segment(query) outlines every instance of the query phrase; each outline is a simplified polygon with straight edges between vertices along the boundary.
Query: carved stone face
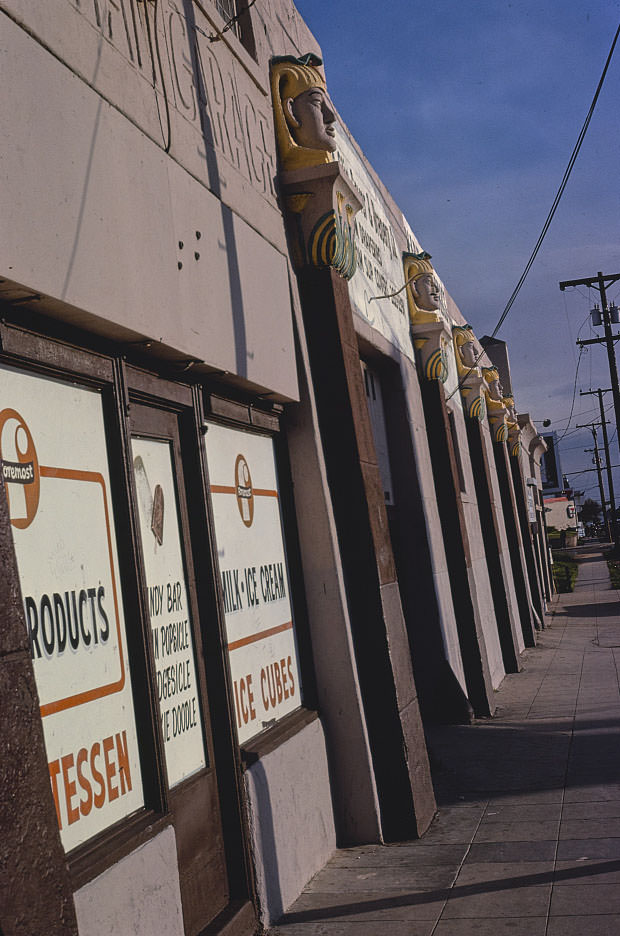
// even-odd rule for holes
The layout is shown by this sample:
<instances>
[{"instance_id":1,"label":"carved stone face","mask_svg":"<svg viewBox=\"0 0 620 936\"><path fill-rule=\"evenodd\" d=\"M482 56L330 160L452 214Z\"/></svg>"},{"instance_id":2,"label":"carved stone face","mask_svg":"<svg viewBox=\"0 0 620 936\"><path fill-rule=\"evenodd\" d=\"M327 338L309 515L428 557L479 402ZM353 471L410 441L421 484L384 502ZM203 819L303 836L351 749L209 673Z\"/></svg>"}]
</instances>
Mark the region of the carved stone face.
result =
<instances>
[{"instance_id":1,"label":"carved stone face","mask_svg":"<svg viewBox=\"0 0 620 936\"><path fill-rule=\"evenodd\" d=\"M289 98L283 101L293 140L301 147L334 152L336 148L335 133L336 113L326 93L321 88L315 87L303 92L295 98Z\"/></svg>"},{"instance_id":2,"label":"carved stone face","mask_svg":"<svg viewBox=\"0 0 620 936\"><path fill-rule=\"evenodd\" d=\"M466 367L471 368L476 367L476 353L474 341L466 341L459 347L462 362Z\"/></svg>"},{"instance_id":3,"label":"carved stone face","mask_svg":"<svg viewBox=\"0 0 620 936\"><path fill-rule=\"evenodd\" d=\"M517 417L515 408L514 403L510 404L506 404L506 408L509 421L513 423L517 423Z\"/></svg>"},{"instance_id":4,"label":"carved stone face","mask_svg":"<svg viewBox=\"0 0 620 936\"><path fill-rule=\"evenodd\" d=\"M499 402L503 402L502 386L499 378L494 380L488 383L489 391L489 395L492 400Z\"/></svg>"},{"instance_id":5,"label":"carved stone face","mask_svg":"<svg viewBox=\"0 0 620 936\"><path fill-rule=\"evenodd\" d=\"M439 301L440 297L438 285L432 273L424 273L411 283L411 290L417 307L424 311L435 311L439 309Z\"/></svg>"}]
</instances>

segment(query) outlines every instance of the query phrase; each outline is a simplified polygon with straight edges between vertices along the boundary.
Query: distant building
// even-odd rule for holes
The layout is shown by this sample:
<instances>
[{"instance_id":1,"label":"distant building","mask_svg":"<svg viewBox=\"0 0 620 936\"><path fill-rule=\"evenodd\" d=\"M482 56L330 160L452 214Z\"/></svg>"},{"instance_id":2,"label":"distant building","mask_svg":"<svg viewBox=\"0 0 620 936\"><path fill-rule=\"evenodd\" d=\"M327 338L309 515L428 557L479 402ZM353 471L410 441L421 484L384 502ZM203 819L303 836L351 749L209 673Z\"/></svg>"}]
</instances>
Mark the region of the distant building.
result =
<instances>
[{"instance_id":1,"label":"distant building","mask_svg":"<svg viewBox=\"0 0 620 936\"><path fill-rule=\"evenodd\" d=\"M571 494L563 493L544 497L547 527L552 527L559 531L577 528L577 520L575 499Z\"/></svg>"},{"instance_id":2,"label":"distant building","mask_svg":"<svg viewBox=\"0 0 620 936\"><path fill-rule=\"evenodd\" d=\"M547 447L546 451L543 455L541 461L541 469L542 485L545 495L559 492L564 489L564 478L562 473L559 446L556 432L542 433L542 437Z\"/></svg>"}]
</instances>

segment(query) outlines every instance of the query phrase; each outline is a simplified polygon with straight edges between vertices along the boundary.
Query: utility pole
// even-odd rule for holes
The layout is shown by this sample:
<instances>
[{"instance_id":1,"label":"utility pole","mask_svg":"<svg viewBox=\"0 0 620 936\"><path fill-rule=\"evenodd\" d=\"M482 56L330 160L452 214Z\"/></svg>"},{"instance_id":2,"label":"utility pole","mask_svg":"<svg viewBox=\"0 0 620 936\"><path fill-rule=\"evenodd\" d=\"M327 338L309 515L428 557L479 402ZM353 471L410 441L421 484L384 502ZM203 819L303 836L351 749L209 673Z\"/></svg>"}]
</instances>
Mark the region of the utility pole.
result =
<instances>
[{"instance_id":1,"label":"utility pole","mask_svg":"<svg viewBox=\"0 0 620 936\"><path fill-rule=\"evenodd\" d=\"M576 428L588 428L592 431L594 448L584 450L585 452L594 454L594 461L596 467L604 522L608 532L608 538L611 542L611 531L609 521L609 516L606 508L606 504L599 451L597 440L596 424L590 424L588 425L580 425Z\"/></svg>"},{"instance_id":2,"label":"utility pole","mask_svg":"<svg viewBox=\"0 0 620 936\"><path fill-rule=\"evenodd\" d=\"M596 288L599 292L601 299L601 310L605 334L604 338L581 340L576 341L578 345L600 344L604 343L607 349L612 393L613 397L618 442L620 446L620 393L614 343L620 336L612 334L611 318L607 302L606 287L620 280L620 274L604 275L599 271L595 277L587 277L582 279L559 282L559 288L563 291L568 287L583 285Z\"/></svg>"},{"instance_id":3,"label":"utility pole","mask_svg":"<svg viewBox=\"0 0 620 936\"><path fill-rule=\"evenodd\" d=\"M602 430L603 439L603 443L605 454L608 485L611 519L611 526L615 548L617 550L619 545L618 528L616 518L616 508L611 459L605 415L603 401L603 393L610 392L609 388L604 390L600 388L596 390L585 391L580 391L580 395L597 395L599 400L600 414L600 422Z\"/></svg>"}]
</instances>

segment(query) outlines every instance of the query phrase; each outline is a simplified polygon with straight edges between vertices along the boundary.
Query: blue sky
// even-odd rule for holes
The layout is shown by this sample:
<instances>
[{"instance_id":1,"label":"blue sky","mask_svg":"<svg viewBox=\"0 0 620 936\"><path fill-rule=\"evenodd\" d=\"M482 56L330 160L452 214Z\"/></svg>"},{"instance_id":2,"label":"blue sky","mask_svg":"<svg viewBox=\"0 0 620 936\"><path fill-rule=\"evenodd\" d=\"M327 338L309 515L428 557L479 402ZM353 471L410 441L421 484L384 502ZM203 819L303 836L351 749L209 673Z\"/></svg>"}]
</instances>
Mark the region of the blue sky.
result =
<instances>
[{"instance_id":1,"label":"blue sky","mask_svg":"<svg viewBox=\"0 0 620 936\"><path fill-rule=\"evenodd\" d=\"M452 295L479 337L492 331L523 270L545 220L587 112L620 19L620 0L537 0L434 0L430 3L300 0L296 4L322 47L329 91L340 113L398 203ZM540 420L551 417L555 429L563 431L570 410L578 352L574 340L597 296L584 288L560 293L558 281L620 271L620 47L619 43L587 135L546 240L499 337L509 342L516 406ZM605 350L596 346L581 357L573 425L595 418L593 397L579 398L579 389L610 385ZM582 448L591 446L591 434L586 430L566 436L562 446L564 471L592 467ZM574 477L595 496L596 475ZM608 294L620 304L620 281ZM586 320L580 337L594 336ZM620 452L613 441L614 464L620 464Z\"/></svg>"}]
</instances>

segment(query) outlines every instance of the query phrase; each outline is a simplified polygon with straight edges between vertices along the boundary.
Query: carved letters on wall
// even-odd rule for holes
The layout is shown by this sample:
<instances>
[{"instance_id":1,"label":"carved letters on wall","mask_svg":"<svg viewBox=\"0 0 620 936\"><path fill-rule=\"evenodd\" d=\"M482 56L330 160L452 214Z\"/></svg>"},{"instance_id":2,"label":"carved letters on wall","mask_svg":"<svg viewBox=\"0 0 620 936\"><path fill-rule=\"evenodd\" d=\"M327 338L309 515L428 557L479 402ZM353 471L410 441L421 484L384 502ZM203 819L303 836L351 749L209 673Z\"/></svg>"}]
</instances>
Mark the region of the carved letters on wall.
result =
<instances>
[{"instance_id":1,"label":"carved letters on wall","mask_svg":"<svg viewBox=\"0 0 620 936\"><path fill-rule=\"evenodd\" d=\"M144 93L157 94L160 117L163 124L166 101L174 116L180 116L193 125L201 138L200 147L204 147L200 110L204 108L211 145L255 188L274 202L275 148L268 100L252 86L223 43L216 44L217 53L205 34L214 30L196 6L191 4L193 23L187 18L185 4L172 0L161 0L156 6L135 0L71 0L71 6L99 31L101 35L151 87L150 93L145 84ZM148 15L151 41L149 46L146 18ZM126 111L122 101L113 101L121 110ZM175 152L175 156L182 162L183 152ZM172 148L174 152L175 135L172 127ZM152 89L154 74L156 90Z\"/></svg>"}]
</instances>

